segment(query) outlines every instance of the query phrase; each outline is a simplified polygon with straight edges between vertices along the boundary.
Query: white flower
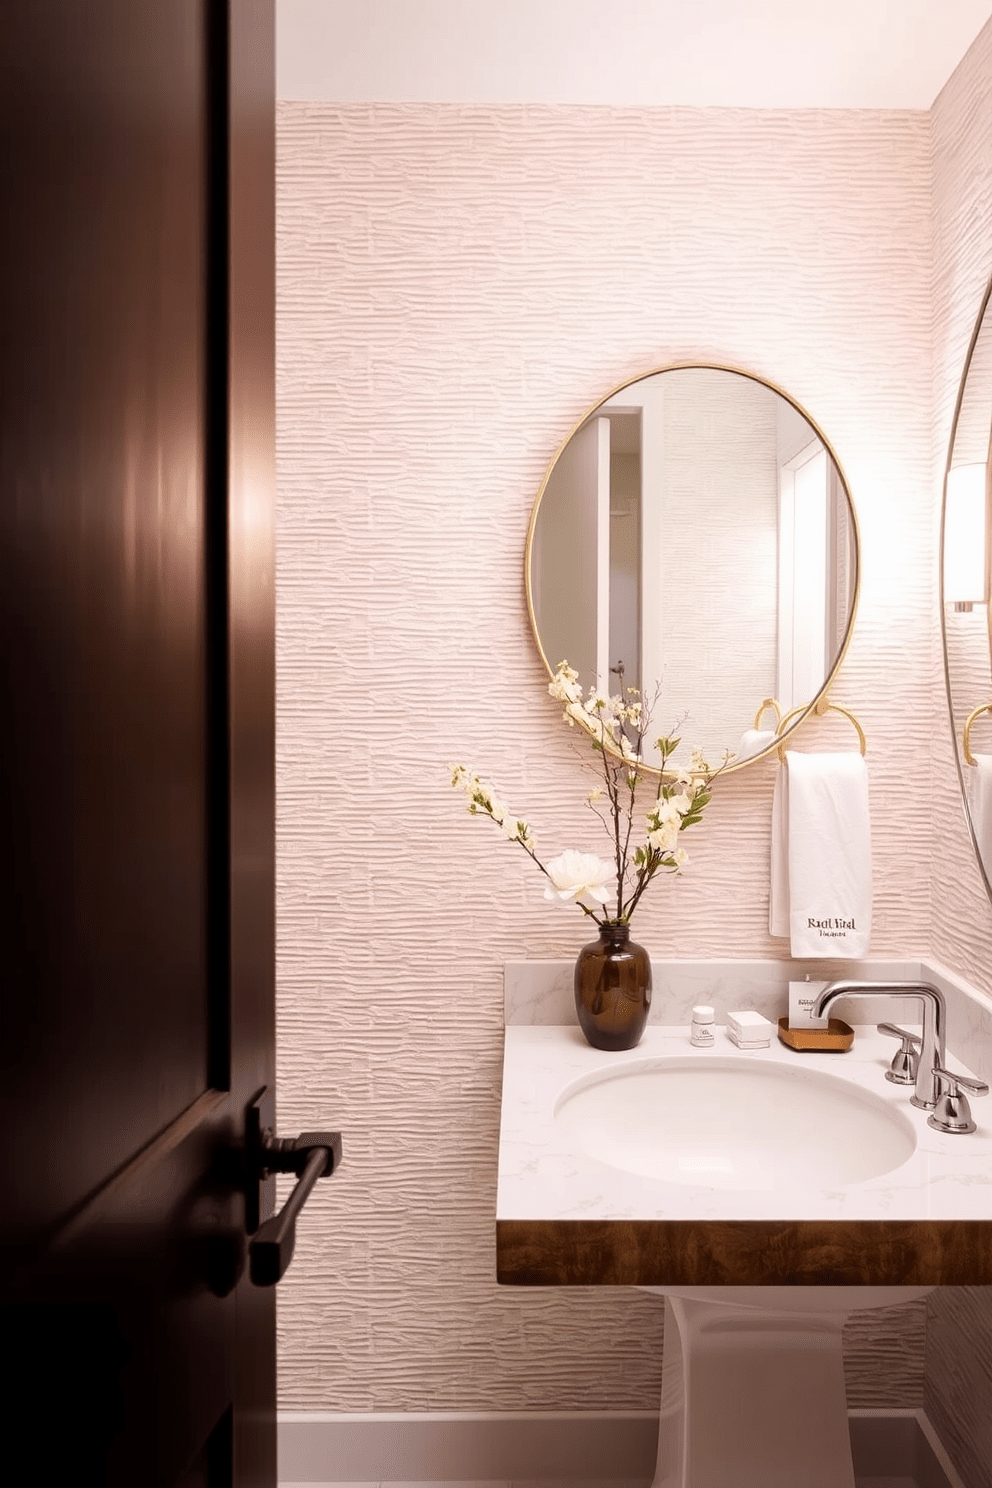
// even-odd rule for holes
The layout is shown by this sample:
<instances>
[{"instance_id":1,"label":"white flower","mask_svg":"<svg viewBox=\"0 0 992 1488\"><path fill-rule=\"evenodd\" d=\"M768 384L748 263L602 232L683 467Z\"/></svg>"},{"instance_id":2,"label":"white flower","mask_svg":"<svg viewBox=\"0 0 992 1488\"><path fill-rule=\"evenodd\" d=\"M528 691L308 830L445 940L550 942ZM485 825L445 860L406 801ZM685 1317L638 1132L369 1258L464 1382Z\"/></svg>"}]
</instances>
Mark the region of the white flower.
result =
<instances>
[{"instance_id":1,"label":"white flower","mask_svg":"<svg viewBox=\"0 0 992 1488\"><path fill-rule=\"evenodd\" d=\"M463 787L469 798L468 810L472 814L492 814L493 797L491 787L477 776L471 776Z\"/></svg>"},{"instance_id":2,"label":"white flower","mask_svg":"<svg viewBox=\"0 0 992 1488\"><path fill-rule=\"evenodd\" d=\"M691 797L684 791L678 795L670 797L668 804L675 809L680 817L684 816L691 810L693 802Z\"/></svg>"},{"instance_id":3,"label":"white flower","mask_svg":"<svg viewBox=\"0 0 992 1488\"><path fill-rule=\"evenodd\" d=\"M679 827L676 821L667 821L652 829L648 833L648 843L652 849L662 852L668 852L673 849L678 838Z\"/></svg>"},{"instance_id":4,"label":"white flower","mask_svg":"<svg viewBox=\"0 0 992 1488\"><path fill-rule=\"evenodd\" d=\"M587 799L588 803L592 804L600 800L603 795L603 791L601 787L597 786L588 794Z\"/></svg>"},{"instance_id":5,"label":"white flower","mask_svg":"<svg viewBox=\"0 0 992 1488\"><path fill-rule=\"evenodd\" d=\"M685 849L681 848L677 848L672 854L672 856L676 870L680 870L683 865L689 861L689 856Z\"/></svg>"},{"instance_id":6,"label":"white flower","mask_svg":"<svg viewBox=\"0 0 992 1488\"><path fill-rule=\"evenodd\" d=\"M551 882L545 889L545 898L565 903L575 902L590 908L607 904L612 895L616 869L595 855L568 849L545 865Z\"/></svg>"},{"instance_id":7,"label":"white flower","mask_svg":"<svg viewBox=\"0 0 992 1488\"><path fill-rule=\"evenodd\" d=\"M682 818L678 803L680 798L676 797L669 800L658 800L647 815L648 835L648 843L653 850L668 853L675 847L681 827Z\"/></svg>"},{"instance_id":8,"label":"white flower","mask_svg":"<svg viewBox=\"0 0 992 1488\"><path fill-rule=\"evenodd\" d=\"M567 661L563 661L559 666L549 686L549 692L551 696L562 702L576 702L581 700L582 694L578 681L578 673L568 665Z\"/></svg>"},{"instance_id":9,"label":"white flower","mask_svg":"<svg viewBox=\"0 0 992 1488\"><path fill-rule=\"evenodd\" d=\"M501 823L502 829L508 840L512 842L518 842L533 853L537 840L531 832L529 824L526 820L507 816Z\"/></svg>"}]
</instances>

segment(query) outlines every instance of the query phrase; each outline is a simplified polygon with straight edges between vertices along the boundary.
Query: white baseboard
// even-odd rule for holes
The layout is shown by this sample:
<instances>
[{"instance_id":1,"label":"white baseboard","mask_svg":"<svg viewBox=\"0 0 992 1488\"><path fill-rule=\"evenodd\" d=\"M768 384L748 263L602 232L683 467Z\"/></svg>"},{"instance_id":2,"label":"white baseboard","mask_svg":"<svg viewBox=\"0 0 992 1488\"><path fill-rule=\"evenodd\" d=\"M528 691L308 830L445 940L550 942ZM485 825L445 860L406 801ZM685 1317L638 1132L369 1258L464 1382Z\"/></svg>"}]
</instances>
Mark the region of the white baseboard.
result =
<instances>
[{"instance_id":1,"label":"white baseboard","mask_svg":"<svg viewBox=\"0 0 992 1488\"><path fill-rule=\"evenodd\" d=\"M330 1413L285 1411L279 1414L279 1480L281 1484L506 1483L527 1481L649 1483L655 1468L658 1421L657 1412ZM914 1480L918 1488L965 1488L922 1410L882 1411L850 1411L853 1456L858 1477Z\"/></svg>"}]
</instances>

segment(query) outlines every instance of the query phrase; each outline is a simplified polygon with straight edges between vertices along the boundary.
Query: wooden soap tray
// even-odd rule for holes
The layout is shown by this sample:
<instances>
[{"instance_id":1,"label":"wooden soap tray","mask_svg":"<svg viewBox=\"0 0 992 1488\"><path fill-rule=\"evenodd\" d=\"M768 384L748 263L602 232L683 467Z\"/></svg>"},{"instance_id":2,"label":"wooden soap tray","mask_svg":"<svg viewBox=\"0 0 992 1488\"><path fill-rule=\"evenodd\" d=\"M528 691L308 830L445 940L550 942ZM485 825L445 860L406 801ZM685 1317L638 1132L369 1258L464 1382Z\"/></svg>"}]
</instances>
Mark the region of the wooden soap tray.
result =
<instances>
[{"instance_id":1,"label":"wooden soap tray","mask_svg":"<svg viewBox=\"0 0 992 1488\"><path fill-rule=\"evenodd\" d=\"M854 1040L854 1030L844 1021L834 1018L829 1018L827 1029L790 1029L787 1017L780 1017L778 1021L778 1038L791 1049L801 1052L845 1052L852 1047Z\"/></svg>"}]
</instances>

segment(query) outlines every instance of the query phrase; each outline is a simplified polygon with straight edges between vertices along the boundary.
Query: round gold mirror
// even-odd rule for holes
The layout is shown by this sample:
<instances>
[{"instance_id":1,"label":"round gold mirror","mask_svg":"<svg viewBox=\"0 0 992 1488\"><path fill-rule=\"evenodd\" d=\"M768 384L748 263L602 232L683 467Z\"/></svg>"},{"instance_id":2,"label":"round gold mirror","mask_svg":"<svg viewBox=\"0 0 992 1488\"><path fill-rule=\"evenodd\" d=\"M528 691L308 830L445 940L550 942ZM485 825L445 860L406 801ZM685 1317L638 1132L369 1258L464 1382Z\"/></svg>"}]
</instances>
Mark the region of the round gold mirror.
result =
<instances>
[{"instance_id":1,"label":"round gold mirror","mask_svg":"<svg viewBox=\"0 0 992 1488\"><path fill-rule=\"evenodd\" d=\"M584 687L615 694L619 678L653 699L653 734L680 734L683 742L672 762L685 766L694 747L714 765L732 751L738 767L768 752L778 720L789 718L784 738L825 694L848 646L858 597L858 528L849 490L831 446L811 418L788 395L752 374L719 365L678 365L626 382L589 410L562 446L543 479L531 519L525 561L528 604L535 637L550 676L567 659Z\"/></svg>"},{"instance_id":2,"label":"round gold mirror","mask_svg":"<svg viewBox=\"0 0 992 1488\"><path fill-rule=\"evenodd\" d=\"M941 530L941 602L946 684L964 804L980 868L992 898L992 631L990 627L990 506L992 499L990 444L992 437L992 284L984 295L966 362L953 424L945 482Z\"/></svg>"}]
</instances>

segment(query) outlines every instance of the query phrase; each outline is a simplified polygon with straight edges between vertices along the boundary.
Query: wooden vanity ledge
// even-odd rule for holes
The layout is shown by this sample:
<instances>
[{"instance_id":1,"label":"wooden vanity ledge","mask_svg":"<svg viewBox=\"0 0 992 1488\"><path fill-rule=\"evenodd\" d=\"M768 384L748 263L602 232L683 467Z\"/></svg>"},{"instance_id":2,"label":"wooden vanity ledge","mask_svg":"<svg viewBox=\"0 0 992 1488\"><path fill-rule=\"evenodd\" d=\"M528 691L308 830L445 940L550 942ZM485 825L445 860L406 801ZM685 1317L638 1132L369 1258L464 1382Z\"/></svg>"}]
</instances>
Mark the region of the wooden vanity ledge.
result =
<instances>
[{"instance_id":1,"label":"wooden vanity ledge","mask_svg":"<svg viewBox=\"0 0 992 1488\"><path fill-rule=\"evenodd\" d=\"M497 1282L506 1285L556 1286L605 1285L915 1285L960 1286L992 1285L992 1221L732 1221L496 1220Z\"/></svg>"}]
</instances>

